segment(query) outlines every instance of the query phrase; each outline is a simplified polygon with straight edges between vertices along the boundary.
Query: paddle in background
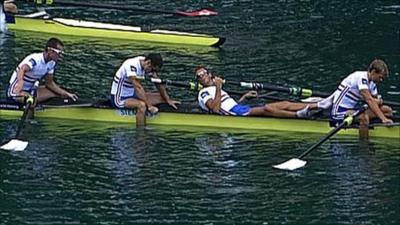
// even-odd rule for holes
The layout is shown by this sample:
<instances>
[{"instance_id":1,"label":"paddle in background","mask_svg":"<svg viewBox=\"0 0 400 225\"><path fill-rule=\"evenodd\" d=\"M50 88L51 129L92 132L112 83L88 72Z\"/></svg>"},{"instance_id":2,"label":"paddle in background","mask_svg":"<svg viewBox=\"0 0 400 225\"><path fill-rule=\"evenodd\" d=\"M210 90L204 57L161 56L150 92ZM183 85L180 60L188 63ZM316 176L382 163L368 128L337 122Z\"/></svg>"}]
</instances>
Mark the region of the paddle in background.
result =
<instances>
[{"instance_id":1,"label":"paddle in background","mask_svg":"<svg viewBox=\"0 0 400 225\"><path fill-rule=\"evenodd\" d=\"M0 149L14 151L23 151L27 147L28 143L27 141L23 141L18 139L22 130L30 108L34 101L33 97L32 96L28 96L26 100L25 108L22 116L19 122L19 123L16 134L14 139L12 139L8 142L7 143L0 146Z\"/></svg>"},{"instance_id":2,"label":"paddle in background","mask_svg":"<svg viewBox=\"0 0 400 225\"><path fill-rule=\"evenodd\" d=\"M362 113L367 109L367 105L366 104L363 108L355 112L351 115L346 118L345 119L340 125L330 131L327 135L320 139L320 141L313 145L296 158L293 158L280 164L276 165L273 166L273 168L284 170L288 170L292 171L302 167L306 165L307 161L301 160L306 156L312 151L321 145L327 140L333 136L342 129L352 124L355 117L359 116Z\"/></svg>"},{"instance_id":3,"label":"paddle in background","mask_svg":"<svg viewBox=\"0 0 400 225\"><path fill-rule=\"evenodd\" d=\"M215 10L208 8L204 8L199 10L189 11L178 11L180 10L173 11L169 11L154 9L147 9L138 7L126 6L127 5L122 6L107 4L97 4L82 2L71 1L59 0L28 0L28 2L32 2L36 4L44 4L51 5L55 4L67 6L82 7L87 7L103 9L111 9L131 11L162 14L170 14L180 16L192 17L209 16L216 16L219 14Z\"/></svg>"}]
</instances>

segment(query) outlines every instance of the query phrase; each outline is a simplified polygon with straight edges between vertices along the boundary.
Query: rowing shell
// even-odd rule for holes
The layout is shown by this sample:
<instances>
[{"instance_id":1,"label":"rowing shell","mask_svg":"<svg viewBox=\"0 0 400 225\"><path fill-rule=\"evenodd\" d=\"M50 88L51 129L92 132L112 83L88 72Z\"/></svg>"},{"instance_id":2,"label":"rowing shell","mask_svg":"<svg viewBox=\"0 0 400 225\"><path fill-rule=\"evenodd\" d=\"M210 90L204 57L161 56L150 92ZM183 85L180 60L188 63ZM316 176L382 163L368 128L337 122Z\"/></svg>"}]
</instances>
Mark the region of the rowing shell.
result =
<instances>
[{"instance_id":1,"label":"rowing shell","mask_svg":"<svg viewBox=\"0 0 400 225\"><path fill-rule=\"evenodd\" d=\"M87 21L61 18L51 18L42 13L31 16L29 15L18 15L14 17L14 21L7 23L8 30L18 30L53 34L66 35L107 39L115 39L145 42L150 42L168 44L191 45L206 46L219 47L225 42L225 38L212 36L210 35L185 32L181 32L164 30L158 30L144 31L141 27L137 27Z\"/></svg>"},{"instance_id":2,"label":"rowing shell","mask_svg":"<svg viewBox=\"0 0 400 225\"><path fill-rule=\"evenodd\" d=\"M192 104L184 104L179 106L179 111L175 111L167 106L160 106L160 113L147 117L147 124L161 125L182 126L208 127L232 129L283 131L306 133L318 133L325 134L331 130L327 119L298 119L290 118L290 119L267 117L248 117L226 116L211 114L206 114L199 111L197 106ZM128 109L114 109L110 107L108 103L98 103L94 104L88 103L77 104L63 101L50 102L37 108L35 114L36 119L45 118L51 118L71 120L81 120L120 123L135 123L135 111ZM378 123L370 126L370 137L400 138L400 120L397 119L393 126L387 126ZM0 100L0 118L10 117L15 118L20 117L22 113L21 106ZM358 135L358 126L351 126L339 132L339 134L346 135Z\"/></svg>"}]
</instances>

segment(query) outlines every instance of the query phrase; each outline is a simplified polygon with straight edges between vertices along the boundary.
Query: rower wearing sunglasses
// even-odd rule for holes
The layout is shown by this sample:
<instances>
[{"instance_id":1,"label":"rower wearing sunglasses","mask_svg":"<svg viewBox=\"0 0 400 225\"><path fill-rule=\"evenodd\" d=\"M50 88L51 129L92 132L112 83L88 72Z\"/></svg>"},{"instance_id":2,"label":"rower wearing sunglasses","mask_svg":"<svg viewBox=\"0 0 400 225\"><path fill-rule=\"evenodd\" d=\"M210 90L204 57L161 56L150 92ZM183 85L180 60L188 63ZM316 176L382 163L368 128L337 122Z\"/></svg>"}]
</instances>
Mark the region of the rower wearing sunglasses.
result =
<instances>
[{"instance_id":1,"label":"rower wearing sunglasses","mask_svg":"<svg viewBox=\"0 0 400 225\"><path fill-rule=\"evenodd\" d=\"M44 52L30 54L22 60L14 71L9 82L9 86L7 92L7 98L12 101L19 103L24 103L25 99L29 96L35 97L37 103L43 102L55 97L60 97L69 98L75 101L78 99L77 95L69 92L65 90L55 83L54 78L55 68L57 63L63 56L64 45L58 38L50 38L46 44ZM44 77L44 85L36 87L35 83L42 80Z\"/></svg>"},{"instance_id":2,"label":"rower wearing sunglasses","mask_svg":"<svg viewBox=\"0 0 400 225\"><path fill-rule=\"evenodd\" d=\"M222 88L224 81L219 77L212 75L204 66L200 66L195 69L196 78L203 87L199 92L198 97L198 103L203 110L223 115L242 116L269 116L273 117L304 118L310 116L310 110L317 109L317 103L312 103L308 104L291 102L287 101L282 101L265 104L261 106L252 106L240 104L244 99L252 97L257 97L257 91L251 91L242 96L238 102L231 97Z\"/></svg>"},{"instance_id":3,"label":"rower wearing sunglasses","mask_svg":"<svg viewBox=\"0 0 400 225\"><path fill-rule=\"evenodd\" d=\"M137 56L124 61L114 76L111 91L111 99L112 105L116 108L121 108L136 109L136 123L137 127L145 126L145 115L146 111L153 113L158 112L158 108L155 106L161 103L168 103L172 108L177 109L176 104L180 103L171 99L167 93L165 85L159 84L155 84L158 91L156 92L146 92L142 85L140 80L145 79L145 75L155 78L158 78L163 63L163 59L159 53L151 53L146 56Z\"/></svg>"}]
</instances>

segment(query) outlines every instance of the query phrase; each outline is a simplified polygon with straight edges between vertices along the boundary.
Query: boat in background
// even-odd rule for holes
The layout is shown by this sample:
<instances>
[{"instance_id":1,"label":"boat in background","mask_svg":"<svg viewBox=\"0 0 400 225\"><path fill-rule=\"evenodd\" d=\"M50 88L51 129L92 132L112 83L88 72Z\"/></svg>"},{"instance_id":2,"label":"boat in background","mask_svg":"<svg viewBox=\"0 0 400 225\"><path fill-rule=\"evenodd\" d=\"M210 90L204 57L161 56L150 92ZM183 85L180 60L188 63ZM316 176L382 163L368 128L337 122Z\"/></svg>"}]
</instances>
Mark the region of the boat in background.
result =
<instances>
[{"instance_id":1,"label":"boat in background","mask_svg":"<svg viewBox=\"0 0 400 225\"><path fill-rule=\"evenodd\" d=\"M141 42L149 42L166 44L189 45L220 47L225 42L225 38L212 36L212 35L183 32L155 29L157 30L144 31L141 27L139 27L87 21L81 20L50 17L45 11L27 15L16 15L13 17L13 21L8 21L7 24L8 29L14 31L27 31L62 35L66 35L107 39L117 39Z\"/></svg>"},{"instance_id":2,"label":"boat in background","mask_svg":"<svg viewBox=\"0 0 400 225\"><path fill-rule=\"evenodd\" d=\"M167 106L160 106L160 112L147 118L147 125L159 125L182 126L219 128L230 129L253 130L285 131L303 133L317 133L326 134L332 129L329 124L327 119L306 119L262 117L248 117L226 116L211 114L206 114L200 111L196 104L187 104L181 104L178 111L174 110ZM117 109L111 108L109 102L87 103L82 102L76 103L66 100L55 99L37 108L35 114L35 118L48 118L72 120L93 121L135 124L135 112L130 109ZM389 126L378 123L371 124L370 129L370 137L400 138L400 121L398 117L393 126ZM17 118L21 116L23 106L0 100L0 118ZM353 125L339 132L342 135L358 135L358 125Z\"/></svg>"}]
</instances>

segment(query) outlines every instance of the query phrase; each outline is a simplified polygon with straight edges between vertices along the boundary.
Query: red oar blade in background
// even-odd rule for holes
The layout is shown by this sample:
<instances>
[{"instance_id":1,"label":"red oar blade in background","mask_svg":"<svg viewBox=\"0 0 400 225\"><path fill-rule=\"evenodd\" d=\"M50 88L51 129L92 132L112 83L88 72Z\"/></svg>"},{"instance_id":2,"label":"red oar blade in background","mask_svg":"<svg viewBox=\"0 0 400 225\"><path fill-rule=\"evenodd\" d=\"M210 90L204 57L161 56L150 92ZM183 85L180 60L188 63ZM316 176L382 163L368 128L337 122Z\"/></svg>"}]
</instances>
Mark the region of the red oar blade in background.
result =
<instances>
[{"instance_id":1,"label":"red oar blade in background","mask_svg":"<svg viewBox=\"0 0 400 225\"><path fill-rule=\"evenodd\" d=\"M189 17L209 16L217 16L218 14L219 13L214 10L209 8L204 8L199 10L188 12L178 11L174 13L176 14Z\"/></svg>"},{"instance_id":2,"label":"red oar blade in background","mask_svg":"<svg viewBox=\"0 0 400 225\"><path fill-rule=\"evenodd\" d=\"M219 14L215 10L208 8L204 8L199 10L189 11L182 11L164 10L147 8L143 8L134 6L113 4L91 3L66 0L60 0L44 1L30 0L34 3L40 5L52 5L56 4L61 5L77 7L88 7L100 9L107 9L122 10L129 11L144 12L151 13L166 14L170 14L189 17L211 16L215 16Z\"/></svg>"}]
</instances>

